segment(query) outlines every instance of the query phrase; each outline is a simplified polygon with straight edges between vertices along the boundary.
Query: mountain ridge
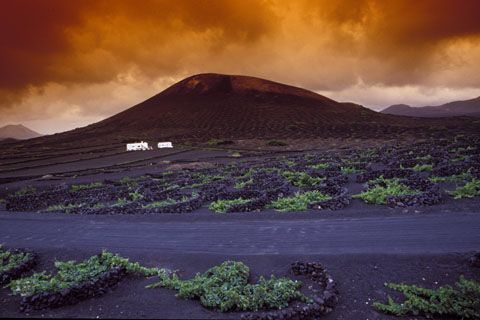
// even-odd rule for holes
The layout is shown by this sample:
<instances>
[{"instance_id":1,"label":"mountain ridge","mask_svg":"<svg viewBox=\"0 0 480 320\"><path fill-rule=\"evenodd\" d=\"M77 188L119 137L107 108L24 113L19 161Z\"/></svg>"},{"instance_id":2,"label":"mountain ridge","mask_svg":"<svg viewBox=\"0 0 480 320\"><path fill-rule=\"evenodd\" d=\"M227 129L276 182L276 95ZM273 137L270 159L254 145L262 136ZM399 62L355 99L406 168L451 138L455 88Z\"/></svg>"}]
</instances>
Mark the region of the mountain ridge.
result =
<instances>
[{"instance_id":1,"label":"mountain ridge","mask_svg":"<svg viewBox=\"0 0 480 320\"><path fill-rule=\"evenodd\" d=\"M367 115L381 118L385 117L369 109L352 103L341 103L308 90L255 77L206 73L185 78L156 95L130 108L111 117L86 127L97 132L105 132L115 130L124 131L142 126L152 135L156 135L154 127L161 128L169 132L169 137L188 138L189 132L193 132L193 138L197 137L203 139L222 136L232 138L275 137L288 126L293 130L295 126L304 133L317 126L359 121ZM246 134L249 124L257 131ZM286 136L284 132L280 136Z\"/></svg>"},{"instance_id":2,"label":"mountain ridge","mask_svg":"<svg viewBox=\"0 0 480 320\"><path fill-rule=\"evenodd\" d=\"M264 79L247 76L207 73L190 76L176 83L157 94L127 109L101 121L79 128L65 132L39 138L31 142L36 145L69 146L73 143L85 145L91 145L106 141L110 144L143 140L148 141L198 142L203 143L213 139L239 140L248 139L264 140L279 139L353 138L370 139L386 138L406 134L417 137L419 132L458 125L456 120L419 119L383 114L350 102L339 102L308 90Z\"/></svg>"},{"instance_id":3,"label":"mountain ridge","mask_svg":"<svg viewBox=\"0 0 480 320\"><path fill-rule=\"evenodd\" d=\"M2 127L0 127L0 140L9 139L25 140L42 136L43 135L30 129L21 124L15 125L9 124L11 125L6 125Z\"/></svg>"},{"instance_id":4,"label":"mountain ridge","mask_svg":"<svg viewBox=\"0 0 480 320\"><path fill-rule=\"evenodd\" d=\"M480 95L479 97L467 100L453 101L441 105L435 106L414 107L404 104L398 104L392 105L379 112L386 114L406 116L417 117L441 117L464 116L480 116Z\"/></svg>"}]
</instances>

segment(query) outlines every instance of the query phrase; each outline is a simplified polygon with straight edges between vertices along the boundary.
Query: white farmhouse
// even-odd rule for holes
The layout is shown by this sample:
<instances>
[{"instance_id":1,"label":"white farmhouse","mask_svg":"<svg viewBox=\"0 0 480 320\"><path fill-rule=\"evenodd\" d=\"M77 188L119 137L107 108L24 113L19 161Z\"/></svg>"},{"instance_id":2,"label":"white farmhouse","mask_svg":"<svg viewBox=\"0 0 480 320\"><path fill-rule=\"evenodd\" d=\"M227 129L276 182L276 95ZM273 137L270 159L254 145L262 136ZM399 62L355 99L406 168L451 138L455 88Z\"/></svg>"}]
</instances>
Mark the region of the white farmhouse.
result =
<instances>
[{"instance_id":1,"label":"white farmhouse","mask_svg":"<svg viewBox=\"0 0 480 320\"><path fill-rule=\"evenodd\" d=\"M140 142L130 143L126 145L126 150L128 151L145 150L151 150L151 147L149 147L148 143L143 141Z\"/></svg>"},{"instance_id":2,"label":"white farmhouse","mask_svg":"<svg viewBox=\"0 0 480 320\"><path fill-rule=\"evenodd\" d=\"M158 146L159 149L164 148L173 148L173 146L172 142L160 142L159 141Z\"/></svg>"}]
</instances>

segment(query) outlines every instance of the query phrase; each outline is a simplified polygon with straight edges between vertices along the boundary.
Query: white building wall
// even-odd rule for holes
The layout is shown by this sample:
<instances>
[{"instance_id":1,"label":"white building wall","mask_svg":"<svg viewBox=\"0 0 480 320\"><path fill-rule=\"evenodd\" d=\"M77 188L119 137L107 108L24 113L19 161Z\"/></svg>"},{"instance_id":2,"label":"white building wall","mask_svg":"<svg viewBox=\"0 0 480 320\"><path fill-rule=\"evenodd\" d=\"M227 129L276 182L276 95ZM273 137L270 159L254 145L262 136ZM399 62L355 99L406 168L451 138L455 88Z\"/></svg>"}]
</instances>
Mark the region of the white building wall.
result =
<instances>
[{"instance_id":1,"label":"white building wall","mask_svg":"<svg viewBox=\"0 0 480 320\"><path fill-rule=\"evenodd\" d=\"M130 143L126 145L126 150L128 151L145 150L149 150L149 147L147 142L144 142L142 141L138 143Z\"/></svg>"},{"instance_id":2,"label":"white building wall","mask_svg":"<svg viewBox=\"0 0 480 320\"><path fill-rule=\"evenodd\" d=\"M173 146L172 142L160 142L159 141L158 146L159 149L164 148L173 148Z\"/></svg>"}]
</instances>

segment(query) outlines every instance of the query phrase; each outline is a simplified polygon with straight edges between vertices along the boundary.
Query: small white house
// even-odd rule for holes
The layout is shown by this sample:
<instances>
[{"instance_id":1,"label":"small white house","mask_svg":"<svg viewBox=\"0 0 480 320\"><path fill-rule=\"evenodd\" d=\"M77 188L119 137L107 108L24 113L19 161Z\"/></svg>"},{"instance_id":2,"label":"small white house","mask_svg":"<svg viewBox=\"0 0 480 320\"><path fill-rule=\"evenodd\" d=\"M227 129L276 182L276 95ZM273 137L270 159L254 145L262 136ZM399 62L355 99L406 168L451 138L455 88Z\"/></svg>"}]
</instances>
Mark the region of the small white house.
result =
<instances>
[{"instance_id":1,"label":"small white house","mask_svg":"<svg viewBox=\"0 0 480 320\"><path fill-rule=\"evenodd\" d=\"M159 141L158 146L159 149L164 148L173 148L173 146L172 142L160 142Z\"/></svg>"},{"instance_id":2,"label":"small white house","mask_svg":"<svg viewBox=\"0 0 480 320\"><path fill-rule=\"evenodd\" d=\"M128 151L145 150L151 150L151 147L149 147L148 143L143 141L139 142L126 144L126 150Z\"/></svg>"}]
</instances>

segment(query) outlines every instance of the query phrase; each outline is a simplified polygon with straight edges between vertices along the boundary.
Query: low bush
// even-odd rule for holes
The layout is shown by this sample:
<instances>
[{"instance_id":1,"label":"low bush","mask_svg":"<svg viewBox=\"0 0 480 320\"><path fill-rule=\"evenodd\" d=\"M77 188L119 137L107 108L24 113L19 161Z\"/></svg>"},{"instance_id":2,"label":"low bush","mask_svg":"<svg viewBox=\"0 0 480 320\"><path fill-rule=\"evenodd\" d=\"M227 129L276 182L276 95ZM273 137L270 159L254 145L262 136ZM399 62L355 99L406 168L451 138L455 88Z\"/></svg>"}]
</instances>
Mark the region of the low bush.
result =
<instances>
[{"instance_id":1,"label":"low bush","mask_svg":"<svg viewBox=\"0 0 480 320\"><path fill-rule=\"evenodd\" d=\"M329 164L327 163L317 163L319 164L311 165L309 167L314 169L319 170L327 169L329 166Z\"/></svg>"},{"instance_id":2,"label":"low bush","mask_svg":"<svg viewBox=\"0 0 480 320\"><path fill-rule=\"evenodd\" d=\"M271 140L266 143L269 146L287 146L288 144L286 142L277 140Z\"/></svg>"},{"instance_id":3,"label":"low bush","mask_svg":"<svg viewBox=\"0 0 480 320\"><path fill-rule=\"evenodd\" d=\"M235 189L242 189L246 187L244 186L250 185L254 183L254 181L251 177L249 180L243 181L237 181L234 186Z\"/></svg>"},{"instance_id":4,"label":"low bush","mask_svg":"<svg viewBox=\"0 0 480 320\"><path fill-rule=\"evenodd\" d=\"M318 185L322 183L325 179L326 178L320 177L313 177L304 172L296 171L283 171L282 176L286 178L291 184L297 187L313 187Z\"/></svg>"},{"instance_id":5,"label":"low bush","mask_svg":"<svg viewBox=\"0 0 480 320\"><path fill-rule=\"evenodd\" d=\"M80 208L86 206L86 204L82 203L74 204L70 203L72 204L62 204L52 205L47 208L46 211L51 212L55 212L60 211L68 213L73 209Z\"/></svg>"},{"instance_id":6,"label":"low bush","mask_svg":"<svg viewBox=\"0 0 480 320\"><path fill-rule=\"evenodd\" d=\"M345 174L352 174L361 172L363 170L359 170L352 166L342 166L341 168L341 172Z\"/></svg>"},{"instance_id":7,"label":"low bush","mask_svg":"<svg viewBox=\"0 0 480 320\"><path fill-rule=\"evenodd\" d=\"M461 162L466 160L467 158L467 156L459 156L454 158L453 157L452 162Z\"/></svg>"},{"instance_id":8,"label":"low bush","mask_svg":"<svg viewBox=\"0 0 480 320\"><path fill-rule=\"evenodd\" d=\"M131 192L130 191L129 196L132 201L136 201L140 200L144 198L144 195L138 190L133 191L135 192Z\"/></svg>"},{"instance_id":9,"label":"low bush","mask_svg":"<svg viewBox=\"0 0 480 320\"><path fill-rule=\"evenodd\" d=\"M176 274L159 273L160 280L152 285L148 286L150 288L161 287L178 290L177 296L184 299L199 299L203 306L212 309L217 309L223 312L234 311L257 311L263 309L279 309L287 307L290 301L308 301L309 299L300 292L301 282L296 281L286 278L278 278L271 276L269 280L261 277L256 285L248 283L250 272L249 268L241 262L227 261L208 270L204 274L197 273L194 278L187 280L180 280Z\"/></svg>"},{"instance_id":10,"label":"low bush","mask_svg":"<svg viewBox=\"0 0 480 320\"><path fill-rule=\"evenodd\" d=\"M412 189L403 184L399 183L399 179L394 178L392 179L383 179L383 177L378 178L369 182L375 186L360 194L354 195L351 197L361 199L367 203L376 204L387 204L387 197L391 196L414 195L420 193L416 190Z\"/></svg>"},{"instance_id":11,"label":"low bush","mask_svg":"<svg viewBox=\"0 0 480 320\"><path fill-rule=\"evenodd\" d=\"M130 188L137 187L139 182L144 180L148 177L144 176L135 177L123 176L119 181L120 184L128 186Z\"/></svg>"},{"instance_id":12,"label":"low bush","mask_svg":"<svg viewBox=\"0 0 480 320\"><path fill-rule=\"evenodd\" d=\"M470 171L468 171L460 174L447 176L433 176L429 177L429 180L435 183L446 182L457 182L469 180L472 178Z\"/></svg>"},{"instance_id":13,"label":"low bush","mask_svg":"<svg viewBox=\"0 0 480 320\"><path fill-rule=\"evenodd\" d=\"M433 169L433 165L429 164L416 164L412 169L415 171L419 172L432 171Z\"/></svg>"},{"instance_id":14,"label":"low bush","mask_svg":"<svg viewBox=\"0 0 480 320\"><path fill-rule=\"evenodd\" d=\"M101 182L92 182L94 183L87 184L71 185L70 187L70 191L72 192L76 192L81 190L85 190L99 188L103 186L103 183Z\"/></svg>"},{"instance_id":15,"label":"low bush","mask_svg":"<svg viewBox=\"0 0 480 320\"><path fill-rule=\"evenodd\" d=\"M7 282L10 277L6 275L11 273L15 269L16 269L25 264L32 258L32 253L18 250L9 250L5 249L1 244L0 247L0 283L1 285L5 279Z\"/></svg>"},{"instance_id":16,"label":"low bush","mask_svg":"<svg viewBox=\"0 0 480 320\"><path fill-rule=\"evenodd\" d=\"M21 196L34 193L38 190L35 187L31 186L26 186L22 188L15 192L15 196Z\"/></svg>"},{"instance_id":17,"label":"low bush","mask_svg":"<svg viewBox=\"0 0 480 320\"><path fill-rule=\"evenodd\" d=\"M456 288L449 286L443 286L437 289L429 289L411 285L388 283L386 286L403 294L405 299L402 303L396 303L389 295L387 304L376 302L373 305L377 310L398 316L414 315L413 316L423 315L429 318L436 316L463 319L480 319L480 283L466 279L462 276L455 284Z\"/></svg>"},{"instance_id":18,"label":"low bush","mask_svg":"<svg viewBox=\"0 0 480 320\"><path fill-rule=\"evenodd\" d=\"M100 254L93 256L88 259L78 263L74 261L56 261L55 265L57 272L53 275L46 272L35 273L31 276L12 281L8 286L14 295L19 295L23 297L34 295L38 293L46 292L50 293L54 292L58 292L94 279L104 273L115 267L121 267L125 268L127 272L138 273L147 276L157 275L161 269L153 268L146 268L137 263L132 263L128 259L105 251Z\"/></svg>"},{"instance_id":19,"label":"low bush","mask_svg":"<svg viewBox=\"0 0 480 320\"><path fill-rule=\"evenodd\" d=\"M287 166L292 167L298 164L294 161L292 160L286 160L285 163Z\"/></svg>"},{"instance_id":20,"label":"low bush","mask_svg":"<svg viewBox=\"0 0 480 320\"><path fill-rule=\"evenodd\" d=\"M272 208L278 211L283 212L292 212L303 211L307 210L309 205L318 202L327 201L332 199L332 197L328 195L325 195L316 190L303 193L298 193L291 197L280 198L274 201L268 205L268 208Z\"/></svg>"},{"instance_id":21,"label":"low bush","mask_svg":"<svg viewBox=\"0 0 480 320\"><path fill-rule=\"evenodd\" d=\"M194 198L198 197L198 193L193 193L191 197L185 196L178 200L169 198L165 200L152 202L142 206L143 209L147 209L158 208L164 207L177 204L178 203L186 202Z\"/></svg>"},{"instance_id":22,"label":"low bush","mask_svg":"<svg viewBox=\"0 0 480 320\"><path fill-rule=\"evenodd\" d=\"M453 199L472 198L478 196L480 196L480 180L474 179L472 179L472 181L466 183L464 186L456 188L455 190L448 192L455 198Z\"/></svg>"},{"instance_id":23,"label":"low bush","mask_svg":"<svg viewBox=\"0 0 480 320\"><path fill-rule=\"evenodd\" d=\"M209 209L217 213L226 213L231 206L245 204L252 201L248 199L238 198L237 199L229 200L224 200L220 199L211 203L209 206Z\"/></svg>"},{"instance_id":24,"label":"low bush","mask_svg":"<svg viewBox=\"0 0 480 320\"><path fill-rule=\"evenodd\" d=\"M127 203L128 205L128 200L125 198L117 198L116 202L111 205L113 207L121 207L126 205Z\"/></svg>"},{"instance_id":25,"label":"low bush","mask_svg":"<svg viewBox=\"0 0 480 320\"><path fill-rule=\"evenodd\" d=\"M418 156L414 159L419 160L427 161L432 159L432 156L429 154L425 156Z\"/></svg>"},{"instance_id":26,"label":"low bush","mask_svg":"<svg viewBox=\"0 0 480 320\"><path fill-rule=\"evenodd\" d=\"M225 177L221 175L209 175L201 173L196 173L198 174L193 174L192 177L195 181L195 183L187 187L193 188L197 188L216 181L221 181L225 179Z\"/></svg>"},{"instance_id":27,"label":"low bush","mask_svg":"<svg viewBox=\"0 0 480 320\"><path fill-rule=\"evenodd\" d=\"M228 145L235 143L231 140L211 139L206 143L210 146Z\"/></svg>"}]
</instances>

